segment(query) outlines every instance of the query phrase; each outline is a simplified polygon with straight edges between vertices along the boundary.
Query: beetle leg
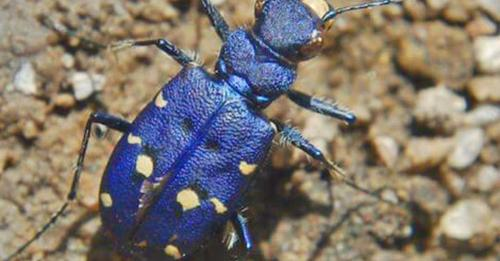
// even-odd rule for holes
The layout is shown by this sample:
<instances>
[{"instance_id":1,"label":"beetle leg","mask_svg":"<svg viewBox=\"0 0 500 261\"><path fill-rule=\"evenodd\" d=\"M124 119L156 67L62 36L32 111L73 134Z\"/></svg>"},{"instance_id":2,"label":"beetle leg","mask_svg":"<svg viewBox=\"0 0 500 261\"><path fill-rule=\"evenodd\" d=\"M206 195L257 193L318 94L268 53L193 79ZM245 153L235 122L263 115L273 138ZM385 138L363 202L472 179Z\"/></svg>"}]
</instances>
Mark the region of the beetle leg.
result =
<instances>
[{"instance_id":1,"label":"beetle leg","mask_svg":"<svg viewBox=\"0 0 500 261\"><path fill-rule=\"evenodd\" d=\"M247 225L247 221L245 217L243 217L240 213L236 213L231 219L231 221L236 229L236 233L237 231L239 238L243 239L244 245L246 250L249 251L253 248L253 244L251 236L251 234Z\"/></svg>"},{"instance_id":2,"label":"beetle leg","mask_svg":"<svg viewBox=\"0 0 500 261\"><path fill-rule=\"evenodd\" d=\"M349 186L353 188L377 199L392 205L400 205L399 203L388 200L383 198L380 194L383 190L375 191L371 191L358 185L352 180L347 177L342 169L334 163L326 158L321 150L320 150L312 144L305 138L302 135L298 130L290 126L275 120L271 120L276 126L282 137L285 143L289 143L300 149L315 159L321 162L326 166L328 170L330 175L334 178L340 179L344 183Z\"/></svg>"},{"instance_id":3,"label":"beetle leg","mask_svg":"<svg viewBox=\"0 0 500 261\"><path fill-rule=\"evenodd\" d=\"M287 94L288 98L298 105L305 108L318 113L345 121L349 125L353 124L356 120L356 116L352 113L346 110L340 108L335 104L329 103L301 92L293 90L289 90Z\"/></svg>"},{"instance_id":4,"label":"beetle leg","mask_svg":"<svg viewBox=\"0 0 500 261\"><path fill-rule=\"evenodd\" d=\"M326 158L321 150L320 150L312 144L305 138L302 135L298 130L290 126L274 120L272 121L276 126L280 133L282 138L285 143L289 143L296 147L300 149L313 158L323 163L329 169L331 174L337 174L333 177L338 177L345 178L344 172L341 168Z\"/></svg>"},{"instance_id":5,"label":"beetle leg","mask_svg":"<svg viewBox=\"0 0 500 261\"><path fill-rule=\"evenodd\" d=\"M201 0L204 9L207 13L209 18L217 33L222 40L225 41L230 33L230 30L228 25L220 13L213 5L210 0Z\"/></svg>"},{"instance_id":6,"label":"beetle leg","mask_svg":"<svg viewBox=\"0 0 500 261\"><path fill-rule=\"evenodd\" d=\"M96 112L91 114L86 124L77 162L73 177L71 188L64 203L54 215L50 219L33 237L21 246L12 254L4 260L9 260L25 250L30 245L42 235L46 231L50 228L65 211L71 202L76 198L79 182L83 167L84 160L91 132L92 123L100 123L112 129L122 132L127 132L131 129L131 124L124 120L114 116L103 113Z\"/></svg>"},{"instance_id":7,"label":"beetle leg","mask_svg":"<svg viewBox=\"0 0 500 261\"><path fill-rule=\"evenodd\" d=\"M177 62L183 66L186 66L190 64L195 64L195 59L179 48L169 41L164 39L154 39L150 40L129 40L119 41L110 45L111 49L116 51L127 48L137 46L149 46L154 45L165 53L173 58Z\"/></svg>"}]
</instances>

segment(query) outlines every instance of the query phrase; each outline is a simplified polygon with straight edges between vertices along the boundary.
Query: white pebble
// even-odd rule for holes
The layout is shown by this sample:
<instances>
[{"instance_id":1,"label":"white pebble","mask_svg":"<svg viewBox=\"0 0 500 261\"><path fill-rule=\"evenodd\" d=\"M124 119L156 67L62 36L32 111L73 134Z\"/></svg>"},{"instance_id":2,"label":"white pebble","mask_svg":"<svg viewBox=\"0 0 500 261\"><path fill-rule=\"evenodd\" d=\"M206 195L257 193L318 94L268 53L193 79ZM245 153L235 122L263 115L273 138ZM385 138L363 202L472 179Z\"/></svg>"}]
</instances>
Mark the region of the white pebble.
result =
<instances>
[{"instance_id":1,"label":"white pebble","mask_svg":"<svg viewBox=\"0 0 500 261\"><path fill-rule=\"evenodd\" d=\"M458 202L448 209L441 219L440 226L441 231L448 237L459 240L468 240L475 236L492 233L492 212L489 206L481 200L475 199L466 199Z\"/></svg>"},{"instance_id":2,"label":"white pebble","mask_svg":"<svg viewBox=\"0 0 500 261\"><path fill-rule=\"evenodd\" d=\"M36 77L36 73L31 63L30 62L26 62L22 64L20 68L14 76L13 85L15 89L23 93L28 95L35 94L37 91Z\"/></svg>"},{"instance_id":3,"label":"white pebble","mask_svg":"<svg viewBox=\"0 0 500 261\"><path fill-rule=\"evenodd\" d=\"M458 169L462 169L466 168L472 164L476 160L479 155L482 148L485 142L485 135L484 131L480 128L475 128L471 129L462 130L458 131L454 137L455 145L451 153L447 159L448 165L454 168Z\"/></svg>"},{"instance_id":4,"label":"white pebble","mask_svg":"<svg viewBox=\"0 0 500 261\"><path fill-rule=\"evenodd\" d=\"M481 126L493 123L499 121L500 121L500 106L494 105L481 105L470 112L466 114L464 120L467 125L474 126Z\"/></svg>"},{"instance_id":5,"label":"white pebble","mask_svg":"<svg viewBox=\"0 0 500 261\"><path fill-rule=\"evenodd\" d=\"M78 100L84 100L91 96L95 91L101 91L105 81L105 76L98 74L91 74L84 72L74 72L70 77L70 82L73 88L75 98Z\"/></svg>"},{"instance_id":6,"label":"white pebble","mask_svg":"<svg viewBox=\"0 0 500 261\"><path fill-rule=\"evenodd\" d=\"M478 66L480 71L484 73L500 73L500 36L484 36L482 37L478 37L474 42L474 49L476 60Z\"/></svg>"},{"instance_id":7,"label":"white pebble","mask_svg":"<svg viewBox=\"0 0 500 261\"><path fill-rule=\"evenodd\" d=\"M500 171L493 166L484 166L478 171L477 176L478 174L477 181L477 186L480 191L486 192L490 191L496 187L500 186Z\"/></svg>"}]
</instances>

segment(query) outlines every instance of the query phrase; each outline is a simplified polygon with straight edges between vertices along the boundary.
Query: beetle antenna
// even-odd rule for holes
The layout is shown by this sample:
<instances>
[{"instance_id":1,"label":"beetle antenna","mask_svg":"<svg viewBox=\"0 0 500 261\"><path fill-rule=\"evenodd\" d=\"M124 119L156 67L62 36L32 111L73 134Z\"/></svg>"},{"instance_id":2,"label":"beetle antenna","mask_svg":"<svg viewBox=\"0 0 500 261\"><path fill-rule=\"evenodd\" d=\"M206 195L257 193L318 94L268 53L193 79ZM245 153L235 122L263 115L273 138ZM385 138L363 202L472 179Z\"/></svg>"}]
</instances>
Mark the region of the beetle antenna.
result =
<instances>
[{"instance_id":1,"label":"beetle antenna","mask_svg":"<svg viewBox=\"0 0 500 261\"><path fill-rule=\"evenodd\" d=\"M338 15L342 13L348 12L356 10L366 9L368 8L386 5L391 4L397 4L402 3L403 0L377 0L379 1L374 1L357 5L349 6L336 9L332 7L331 6L331 10L326 13L322 18L323 23L325 23L330 20L334 18Z\"/></svg>"}]
</instances>

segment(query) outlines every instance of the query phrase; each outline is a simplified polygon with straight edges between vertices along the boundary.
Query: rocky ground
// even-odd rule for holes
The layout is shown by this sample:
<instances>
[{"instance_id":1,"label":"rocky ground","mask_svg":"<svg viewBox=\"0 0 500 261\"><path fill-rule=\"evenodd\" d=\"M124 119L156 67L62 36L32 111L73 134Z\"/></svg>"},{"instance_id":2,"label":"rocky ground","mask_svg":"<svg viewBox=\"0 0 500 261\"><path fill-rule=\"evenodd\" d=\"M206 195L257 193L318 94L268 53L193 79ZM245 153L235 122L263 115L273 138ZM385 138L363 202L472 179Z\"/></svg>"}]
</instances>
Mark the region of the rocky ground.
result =
<instances>
[{"instance_id":1,"label":"rocky ground","mask_svg":"<svg viewBox=\"0 0 500 261\"><path fill-rule=\"evenodd\" d=\"M499 0L405 0L402 6L391 6L339 16L328 36L324 52L317 58L300 66L299 78L294 88L333 100L355 112L360 120L352 126L303 110L283 98L266 110L267 115L292 123L337 162L358 185L380 193L385 200L400 202L398 207L377 200L340 182L328 182L320 173L320 167L297 150L276 145L249 196L247 214L257 247L247 258L251 260L496 260L500 254L500 38L499 34L500 4ZM153 48L137 48L114 52L103 50L77 36L105 44L124 39L167 37L180 47L197 51L210 69L216 58L220 42L195 0L158 0L136 1L0 0L0 257L5 257L34 233L61 204L68 190L85 122L90 112L100 110L132 120L163 84L179 70L179 66ZM119 135L98 127L99 137L91 140L78 200L63 219L23 254L19 260L121 260L99 231L100 222L95 209L99 180L108 157ZM220 0L214 1L233 27L252 24L253 0ZM217 237L191 259L200 260L232 260L245 256L240 249L226 252ZM335 7L362 2L335 0Z\"/></svg>"}]
</instances>

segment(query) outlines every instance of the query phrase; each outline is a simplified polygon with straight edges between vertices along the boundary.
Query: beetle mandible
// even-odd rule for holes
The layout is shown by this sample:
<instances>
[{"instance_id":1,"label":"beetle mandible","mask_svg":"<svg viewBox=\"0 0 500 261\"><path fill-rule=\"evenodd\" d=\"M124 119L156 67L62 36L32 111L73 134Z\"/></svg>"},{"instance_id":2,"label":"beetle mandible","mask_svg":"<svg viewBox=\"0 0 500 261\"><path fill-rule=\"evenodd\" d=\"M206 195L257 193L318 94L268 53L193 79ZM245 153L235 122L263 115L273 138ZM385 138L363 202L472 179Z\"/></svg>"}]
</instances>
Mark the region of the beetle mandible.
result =
<instances>
[{"instance_id":1,"label":"beetle mandible","mask_svg":"<svg viewBox=\"0 0 500 261\"><path fill-rule=\"evenodd\" d=\"M104 113L93 113L88 119L70 191L64 204L41 230L7 259L19 254L44 233L63 213L76 197L92 124L100 123L123 134L111 156L101 181L100 192L100 211L104 230L108 232L118 248L147 257L160 255L175 259L189 255L213 232L227 222L231 222L248 250L252 249L252 241L245 219L241 214L243 196L253 175L266 156L276 133L280 133L290 143L322 163L332 172L342 172L295 129L276 120L268 120L260 111L281 95L285 95L296 104L312 111L342 120L350 124L356 120L353 114L321 100L291 89L296 76L297 63L313 58L321 50L324 34L336 16L343 12L401 2L394 0L382 0L336 9L325 0L255 0L255 24L250 28L231 29L209 0L200 1L217 33L223 42L214 74L210 74L191 57L167 40L124 41L114 47L122 47L155 45L184 67L163 87L132 123Z\"/></svg>"}]
</instances>

